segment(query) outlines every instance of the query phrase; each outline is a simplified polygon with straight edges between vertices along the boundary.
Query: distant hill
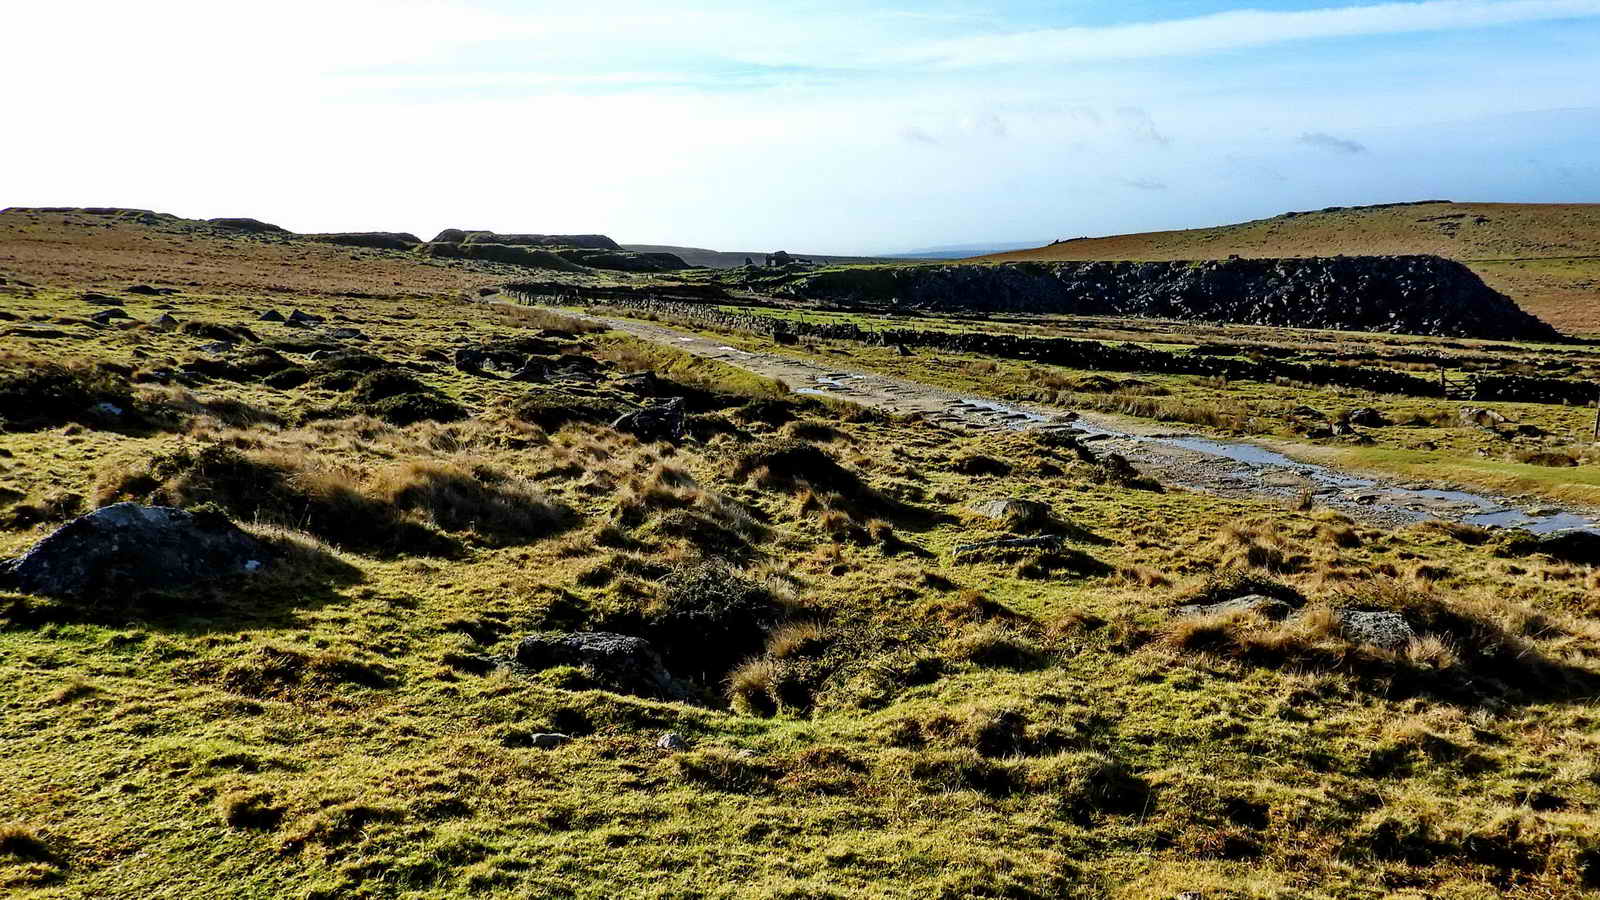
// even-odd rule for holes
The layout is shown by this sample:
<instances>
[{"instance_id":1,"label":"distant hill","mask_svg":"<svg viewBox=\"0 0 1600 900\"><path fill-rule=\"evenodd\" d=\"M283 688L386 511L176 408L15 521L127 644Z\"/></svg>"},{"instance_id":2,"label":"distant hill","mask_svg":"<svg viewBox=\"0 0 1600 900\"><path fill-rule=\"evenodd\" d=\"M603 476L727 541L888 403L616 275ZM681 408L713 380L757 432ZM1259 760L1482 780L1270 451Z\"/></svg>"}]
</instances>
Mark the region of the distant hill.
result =
<instances>
[{"instance_id":1,"label":"distant hill","mask_svg":"<svg viewBox=\"0 0 1600 900\"><path fill-rule=\"evenodd\" d=\"M700 248L659 245L622 244L624 250L645 253L668 253L676 255L689 264L714 268L731 268L744 265L747 258L759 266L770 251L719 251ZM791 256L818 263L833 264L868 264L895 261L900 258L840 256L804 253L790 250Z\"/></svg>"},{"instance_id":2,"label":"distant hill","mask_svg":"<svg viewBox=\"0 0 1600 900\"><path fill-rule=\"evenodd\" d=\"M1042 247L980 256L983 261L1130 260L1218 259L1233 255L1247 257L1431 254L1462 261L1494 289L1511 297L1526 310L1569 333L1600 334L1600 204L1526 204L1422 202L1286 213L1272 218L1216 227L1065 240Z\"/></svg>"}]
</instances>

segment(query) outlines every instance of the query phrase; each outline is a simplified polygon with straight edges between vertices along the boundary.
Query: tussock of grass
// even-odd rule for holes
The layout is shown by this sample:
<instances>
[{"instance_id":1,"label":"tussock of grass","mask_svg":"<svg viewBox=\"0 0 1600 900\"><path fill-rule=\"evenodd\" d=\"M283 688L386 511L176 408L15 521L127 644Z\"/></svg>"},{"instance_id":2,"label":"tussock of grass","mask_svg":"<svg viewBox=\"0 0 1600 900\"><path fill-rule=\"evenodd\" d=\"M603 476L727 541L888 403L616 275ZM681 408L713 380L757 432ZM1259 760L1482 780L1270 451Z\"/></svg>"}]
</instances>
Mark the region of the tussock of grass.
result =
<instances>
[{"instance_id":1,"label":"tussock of grass","mask_svg":"<svg viewBox=\"0 0 1600 900\"><path fill-rule=\"evenodd\" d=\"M212 444L197 450L182 446L119 472L104 473L95 498L102 505L126 499L183 507L214 505L238 520L302 530L337 545L364 552L449 553L452 544L435 530L471 533L497 544L525 543L559 531L570 522L570 514L529 482L505 475L492 467L441 461L414 461L385 468L370 476L328 461L283 450L266 449L243 451L224 444Z\"/></svg>"},{"instance_id":2,"label":"tussock of grass","mask_svg":"<svg viewBox=\"0 0 1600 900\"><path fill-rule=\"evenodd\" d=\"M0 353L0 426L7 430L26 431L57 427L71 423L107 426L126 425L129 420L121 416L98 413L96 409L102 403L123 411L124 416L136 416L134 399L126 377L112 370L81 363L65 364L45 359Z\"/></svg>"}]
</instances>

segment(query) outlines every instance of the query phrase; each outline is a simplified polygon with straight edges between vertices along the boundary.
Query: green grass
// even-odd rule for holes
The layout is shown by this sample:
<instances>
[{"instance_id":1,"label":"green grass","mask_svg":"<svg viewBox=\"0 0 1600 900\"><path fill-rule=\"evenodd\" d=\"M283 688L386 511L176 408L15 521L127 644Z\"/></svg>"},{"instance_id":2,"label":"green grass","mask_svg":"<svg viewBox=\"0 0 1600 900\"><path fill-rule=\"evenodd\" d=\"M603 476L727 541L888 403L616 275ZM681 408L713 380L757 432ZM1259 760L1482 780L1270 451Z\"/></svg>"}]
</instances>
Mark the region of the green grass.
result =
<instances>
[{"instance_id":1,"label":"green grass","mask_svg":"<svg viewBox=\"0 0 1600 900\"><path fill-rule=\"evenodd\" d=\"M1498 623L1580 683L1600 672L1595 573L1432 529L1381 530L1281 504L1103 484L1071 451L1023 434L965 436L795 397L726 365L603 333L560 338L562 350L598 359L597 375L530 384L460 372L431 355L459 337L525 337L562 324L546 317L443 297L336 305L374 338L365 346L468 411L463 422L393 425L337 412L348 391L221 381L135 391L174 417L147 431L74 423L0 434L0 482L21 499L71 491L86 509L112 477L180 447L226 446L250 458L294 459L292 483L309 492L323 471L377 503L395 500L398 472L456 471L512 492L530 486L574 517L561 531L397 502L392 515L454 544L449 553L320 546L325 569L279 573L239 589L202 589L107 612L0 593L0 891L22 896L1171 897L1185 890L1250 897L1562 896L1593 889L1600 844L1595 712L1585 695L1497 684L1494 672L1436 673L1408 657L1371 661L1332 637L1317 648L1368 667L1184 649L1169 611L1264 546L1256 571L1325 604L1394 584ZM578 669L483 672L482 659L509 656L522 636L545 630L652 627L683 569L707 562L734 567L815 636L737 648L774 662L768 680L786 691L770 717L731 709L721 672L696 685L702 703L668 702L606 691ZM646 367L703 397L690 441L645 447L596 421L537 427L515 414L531 398L585 409L634 402L617 377ZM1041 390L1039 366L853 347L818 355L1003 397ZM956 559L955 546L1011 533L967 507L1000 496L1048 503L1068 541L1056 560L1037 553ZM175 333L88 330L50 355L150 368L193 359L199 340ZM1234 402L1262 417L1289 402L1362 405L1400 400L1135 375L1167 400ZM802 432L860 484L794 484L795 471L735 474L750 449ZM1475 436L1417 428L1445 448L1428 457L1398 443L1363 449L1378 464L1468 463ZM248 325L259 300L211 291L181 302L177 315ZM0 529L0 557L21 553L58 523L45 521ZM15 299L24 316L78 313L65 294ZM1583 410L1516 410L1554 430L1579 428ZM966 474L952 462L979 454L1011 463L1009 474ZM1091 575L1059 564L1080 554L1105 565ZM574 737L554 750L530 746L542 731ZM1587 486L1586 469L1532 472ZM686 752L657 749L664 731L683 736ZM245 522L268 535L306 540L269 523ZM336 301L299 300L311 312L334 313ZM271 416L241 420L238 404Z\"/></svg>"}]
</instances>

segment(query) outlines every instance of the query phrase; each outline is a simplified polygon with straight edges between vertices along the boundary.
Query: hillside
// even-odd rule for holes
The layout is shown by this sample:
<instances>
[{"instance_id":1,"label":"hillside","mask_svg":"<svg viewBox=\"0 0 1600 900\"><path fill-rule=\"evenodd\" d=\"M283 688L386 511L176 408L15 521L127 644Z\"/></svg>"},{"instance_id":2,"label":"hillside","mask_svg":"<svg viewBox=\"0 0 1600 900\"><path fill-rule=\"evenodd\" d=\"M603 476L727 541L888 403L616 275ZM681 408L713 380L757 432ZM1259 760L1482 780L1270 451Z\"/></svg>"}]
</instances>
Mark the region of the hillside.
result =
<instances>
[{"instance_id":1,"label":"hillside","mask_svg":"<svg viewBox=\"0 0 1600 900\"><path fill-rule=\"evenodd\" d=\"M1516 204L1437 201L1290 213L1267 219L1216 227L1065 240L1043 247L981 257L987 261L1169 260L1247 257L1430 254L1463 261L1491 287L1513 298L1526 310L1566 332L1600 333L1600 204Z\"/></svg>"}]
</instances>

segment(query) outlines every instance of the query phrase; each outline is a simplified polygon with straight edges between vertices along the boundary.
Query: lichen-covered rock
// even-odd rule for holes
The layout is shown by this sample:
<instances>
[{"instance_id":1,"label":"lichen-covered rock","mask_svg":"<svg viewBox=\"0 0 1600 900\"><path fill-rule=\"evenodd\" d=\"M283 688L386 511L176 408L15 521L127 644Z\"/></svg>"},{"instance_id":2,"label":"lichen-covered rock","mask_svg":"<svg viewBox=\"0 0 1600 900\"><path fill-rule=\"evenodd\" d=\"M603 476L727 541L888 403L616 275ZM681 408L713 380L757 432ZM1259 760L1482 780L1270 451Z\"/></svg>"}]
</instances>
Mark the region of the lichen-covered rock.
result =
<instances>
[{"instance_id":1,"label":"lichen-covered rock","mask_svg":"<svg viewBox=\"0 0 1600 900\"><path fill-rule=\"evenodd\" d=\"M195 514L177 508L118 503L74 519L40 541L22 557L5 564L0 579L10 587L23 592L112 606L131 596L149 591L179 588L201 581L256 571L267 561L268 548L221 516Z\"/></svg>"},{"instance_id":2,"label":"lichen-covered rock","mask_svg":"<svg viewBox=\"0 0 1600 900\"><path fill-rule=\"evenodd\" d=\"M1402 651L1416 637L1416 633L1404 616L1397 612L1379 611L1340 610L1338 614L1341 632L1347 640L1391 651Z\"/></svg>"},{"instance_id":3,"label":"lichen-covered rock","mask_svg":"<svg viewBox=\"0 0 1600 900\"><path fill-rule=\"evenodd\" d=\"M516 661L530 669L539 670L565 665L583 669L600 684L617 692L664 699L682 699L686 694L668 672L652 644L643 638L608 632L576 632L564 634L533 635L520 642L516 651Z\"/></svg>"}]
</instances>

